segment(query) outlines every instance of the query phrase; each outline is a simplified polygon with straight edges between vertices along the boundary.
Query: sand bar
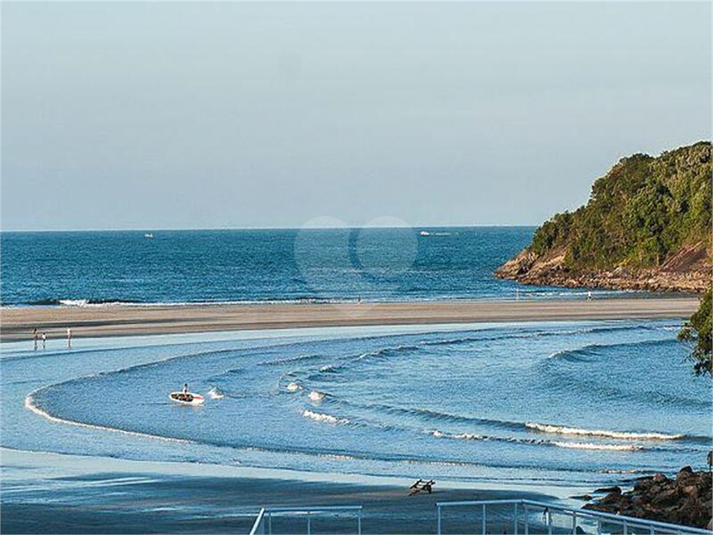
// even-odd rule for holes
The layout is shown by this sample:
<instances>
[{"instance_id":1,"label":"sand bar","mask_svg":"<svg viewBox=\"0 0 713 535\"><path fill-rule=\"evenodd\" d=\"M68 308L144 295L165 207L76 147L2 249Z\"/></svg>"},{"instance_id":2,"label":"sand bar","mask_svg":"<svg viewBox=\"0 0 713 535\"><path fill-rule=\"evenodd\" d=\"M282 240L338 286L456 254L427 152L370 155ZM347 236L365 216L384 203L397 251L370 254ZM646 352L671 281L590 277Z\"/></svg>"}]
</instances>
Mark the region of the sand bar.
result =
<instances>
[{"instance_id":1,"label":"sand bar","mask_svg":"<svg viewBox=\"0 0 713 535\"><path fill-rule=\"evenodd\" d=\"M378 303L240 304L166 306L37 307L0 309L0 341L29 339L34 328L45 331L50 338L63 337L67 327L72 327L73 337L91 337L210 332L259 329L370 325L400 325L572 320L653 319L674 319L689 317L698 307L697 297L667 297L663 298L615 298L587 300L576 299L505 301L450 301Z\"/></svg>"}]
</instances>

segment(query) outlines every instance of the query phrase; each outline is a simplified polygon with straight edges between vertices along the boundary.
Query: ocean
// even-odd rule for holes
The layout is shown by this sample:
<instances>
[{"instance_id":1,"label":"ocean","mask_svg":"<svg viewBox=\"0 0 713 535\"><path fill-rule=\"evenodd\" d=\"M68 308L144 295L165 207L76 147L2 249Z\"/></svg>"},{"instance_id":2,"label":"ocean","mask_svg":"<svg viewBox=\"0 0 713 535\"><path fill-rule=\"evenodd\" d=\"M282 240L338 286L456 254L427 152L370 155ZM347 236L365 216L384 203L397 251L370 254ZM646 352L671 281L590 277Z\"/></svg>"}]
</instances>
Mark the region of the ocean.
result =
<instances>
[{"instance_id":1,"label":"ocean","mask_svg":"<svg viewBox=\"0 0 713 535\"><path fill-rule=\"evenodd\" d=\"M506 485L540 489L559 487L570 493L583 492L660 471L673 472L685 465L702 466L711 441L711 382L693 375L685 346L676 340L680 321L600 321L442 326L336 328L278 333L170 336L100 341L79 340L71 351L64 350L62 340L52 341L46 351L33 352L27 343L8 344L3 351L0 380L3 394L1 446L13 449L129 459L276 469L299 473L330 473L336 478L366 476L436 479L441 484ZM207 397L202 407L179 406L167 397L184 384Z\"/></svg>"},{"instance_id":2,"label":"ocean","mask_svg":"<svg viewBox=\"0 0 713 535\"><path fill-rule=\"evenodd\" d=\"M33 351L29 342L3 343L0 383L3 395L0 446L19 450L128 459L285 470L289 474L318 473L339 477L431 478L456 485L513 485L519 488L557 488L584 492L659 471L672 472L684 465L702 466L711 444L711 382L694 376L686 356L691 349L676 339L682 321L624 320L413 326L377 326L77 340L69 351L61 340L49 340L47 350ZM586 291L523 286L494 278L492 270L529 243L532 227L439 229L168 231L149 237L139 232L2 233L2 305L7 306L131 306L135 304L292 301L482 299L582 297ZM184 384L207 397L203 407L181 407L167 398ZM597 292L597 297L614 296L617 292Z\"/></svg>"},{"instance_id":3,"label":"ocean","mask_svg":"<svg viewBox=\"0 0 713 535\"><path fill-rule=\"evenodd\" d=\"M586 292L558 288L530 287L494 278L492 271L529 244L534 227L472 227L468 228L169 231L71 232L0 233L0 303L4 306L75 306L113 304L171 304L237 302L368 300L373 301L452 299L515 299L518 293L528 297L580 297Z\"/></svg>"}]
</instances>

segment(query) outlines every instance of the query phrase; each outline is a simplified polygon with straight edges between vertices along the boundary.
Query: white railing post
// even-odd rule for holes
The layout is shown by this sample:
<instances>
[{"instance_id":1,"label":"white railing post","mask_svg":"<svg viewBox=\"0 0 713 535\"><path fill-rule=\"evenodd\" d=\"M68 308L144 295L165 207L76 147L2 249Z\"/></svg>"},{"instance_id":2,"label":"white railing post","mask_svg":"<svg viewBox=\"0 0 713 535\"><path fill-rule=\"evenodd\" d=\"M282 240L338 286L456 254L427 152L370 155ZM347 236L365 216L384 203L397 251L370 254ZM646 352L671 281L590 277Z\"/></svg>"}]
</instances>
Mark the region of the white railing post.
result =
<instances>
[{"instance_id":1,"label":"white railing post","mask_svg":"<svg viewBox=\"0 0 713 535\"><path fill-rule=\"evenodd\" d=\"M311 515L309 511L307 513L307 535L311 535Z\"/></svg>"},{"instance_id":2,"label":"white railing post","mask_svg":"<svg viewBox=\"0 0 713 535\"><path fill-rule=\"evenodd\" d=\"M628 526L626 520L624 520L623 523L623 535L628 535Z\"/></svg>"},{"instance_id":3,"label":"white railing post","mask_svg":"<svg viewBox=\"0 0 713 535\"><path fill-rule=\"evenodd\" d=\"M572 533L573 535L577 535L576 529L577 527L577 514L575 510L572 515Z\"/></svg>"},{"instance_id":4,"label":"white railing post","mask_svg":"<svg viewBox=\"0 0 713 535\"><path fill-rule=\"evenodd\" d=\"M442 535L442 530L441 521L442 523L441 516L441 506L437 504L437 533L438 535Z\"/></svg>"},{"instance_id":5,"label":"white railing post","mask_svg":"<svg viewBox=\"0 0 713 535\"><path fill-rule=\"evenodd\" d=\"M546 518L548 531L548 535L552 535L552 514L548 507L546 513Z\"/></svg>"},{"instance_id":6,"label":"white railing post","mask_svg":"<svg viewBox=\"0 0 713 535\"><path fill-rule=\"evenodd\" d=\"M264 535L265 531L265 520L264 522L265 514L265 509L261 508L256 517L252 527L250 531L250 535Z\"/></svg>"},{"instance_id":7,"label":"white railing post","mask_svg":"<svg viewBox=\"0 0 713 535\"><path fill-rule=\"evenodd\" d=\"M268 531L269 535L272 535L272 512L268 513Z\"/></svg>"},{"instance_id":8,"label":"white railing post","mask_svg":"<svg viewBox=\"0 0 713 535\"><path fill-rule=\"evenodd\" d=\"M486 535L486 504L483 504L482 507L482 532L481 530L482 535Z\"/></svg>"},{"instance_id":9,"label":"white railing post","mask_svg":"<svg viewBox=\"0 0 713 535\"><path fill-rule=\"evenodd\" d=\"M525 524L525 535L529 535L529 513L527 504L524 504Z\"/></svg>"},{"instance_id":10,"label":"white railing post","mask_svg":"<svg viewBox=\"0 0 713 535\"><path fill-rule=\"evenodd\" d=\"M514 505L514 528L513 533L514 535L518 535L518 504L517 501Z\"/></svg>"},{"instance_id":11,"label":"white railing post","mask_svg":"<svg viewBox=\"0 0 713 535\"><path fill-rule=\"evenodd\" d=\"M357 515L357 527L358 535L361 535L362 530L361 523L361 513L362 515L361 509L359 509Z\"/></svg>"}]
</instances>

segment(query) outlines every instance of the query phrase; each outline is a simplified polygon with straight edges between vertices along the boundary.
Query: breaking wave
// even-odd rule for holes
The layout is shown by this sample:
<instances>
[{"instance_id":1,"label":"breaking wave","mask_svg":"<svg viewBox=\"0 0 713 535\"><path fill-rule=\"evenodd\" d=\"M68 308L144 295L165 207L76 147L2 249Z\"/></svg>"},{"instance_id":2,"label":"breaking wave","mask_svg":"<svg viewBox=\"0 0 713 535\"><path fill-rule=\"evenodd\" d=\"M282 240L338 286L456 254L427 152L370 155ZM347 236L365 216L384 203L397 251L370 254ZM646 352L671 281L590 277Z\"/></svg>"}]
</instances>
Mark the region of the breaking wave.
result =
<instances>
[{"instance_id":1,"label":"breaking wave","mask_svg":"<svg viewBox=\"0 0 713 535\"><path fill-rule=\"evenodd\" d=\"M343 418L339 418L328 414L315 412L308 409L305 409L302 413L304 417L320 422L325 422L333 424L346 424L350 423L348 419Z\"/></svg>"},{"instance_id":2,"label":"breaking wave","mask_svg":"<svg viewBox=\"0 0 713 535\"><path fill-rule=\"evenodd\" d=\"M638 433L640 432L625 432L602 430L583 429L530 422L525 424L527 428L535 430L544 433L579 436L600 437L624 440L679 440L686 436L682 434L669 434L650 432Z\"/></svg>"},{"instance_id":3,"label":"breaking wave","mask_svg":"<svg viewBox=\"0 0 713 535\"><path fill-rule=\"evenodd\" d=\"M25 408L38 415L52 422L92 429L115 432L138 437L149 438L164 441L188 444L198 444L199 442L190 440L170 437L135 431L126 430L118 428L87 423L77 421L58 417L51 414L42 408L38 406L34 398L35 391L26 396L24 404Z\"/></svg>"},{"instance_id":4,"label":"breaking wave","mask_svg":"<svg viewBox=\"0 0 713 535\"><path fill-rule=\"evenodd\" d=\"M609 444L587 443L573 442L553 441L549 443L558 447L572 449L594 450L613 451L635 451L644 449L643 446L631 444Z\"/></svg>"},{"instance_id":5,"label":"breaking wave","mask_svg":"<svg viewBox=\"0 0 713 535\"><path fill-rule=\"evenodd\" d=\"M222 399L226 396L225 395L217 386L215 387L214 387L208 392L208 396L213 399Z\"/></svg>"},{"instance_id":6,"label":"breaking wave","mask_svg":"<svg viewBox=\"0 0 713 535\"><path fill-rule=\"evenodd\" d=\"M317 402L321 401L325 398L326 394L325 393L314 390L308 395L308 399L311 401Z\"/></svg>"}]
</instances>

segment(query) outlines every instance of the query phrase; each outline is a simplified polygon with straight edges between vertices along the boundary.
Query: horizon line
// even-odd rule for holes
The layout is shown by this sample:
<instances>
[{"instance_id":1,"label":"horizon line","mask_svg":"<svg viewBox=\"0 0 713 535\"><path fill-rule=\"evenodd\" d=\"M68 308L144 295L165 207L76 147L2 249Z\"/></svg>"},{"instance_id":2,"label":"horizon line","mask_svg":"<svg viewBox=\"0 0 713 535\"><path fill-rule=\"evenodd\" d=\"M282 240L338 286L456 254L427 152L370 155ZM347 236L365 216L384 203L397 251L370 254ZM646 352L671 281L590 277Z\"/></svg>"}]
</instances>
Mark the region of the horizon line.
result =
<instances>
[{"instance_id":1,"label":"horizon line","mask_svg":"<svg viewBox=\"0 0 713 535\"><path fill-rule=\"evenodd\" d=\"M170 232L193 231L229 231L252 230L328 230L342 228L352 229L375 228L391 229L396 228L411 228L420 230L446 228L516 228L537 227L543 223L537 224L471 224L449 225L411 225L407 227L387 226L373 226L369 227L356 225L348 225L344 227L330 227L326 226L310 227L297 226L273 227L264 226L228 227L163 227L105 228L70 229L6 229L0 228L0 233L40 233L81 232Z\"/></svg>"}]
</instances>

